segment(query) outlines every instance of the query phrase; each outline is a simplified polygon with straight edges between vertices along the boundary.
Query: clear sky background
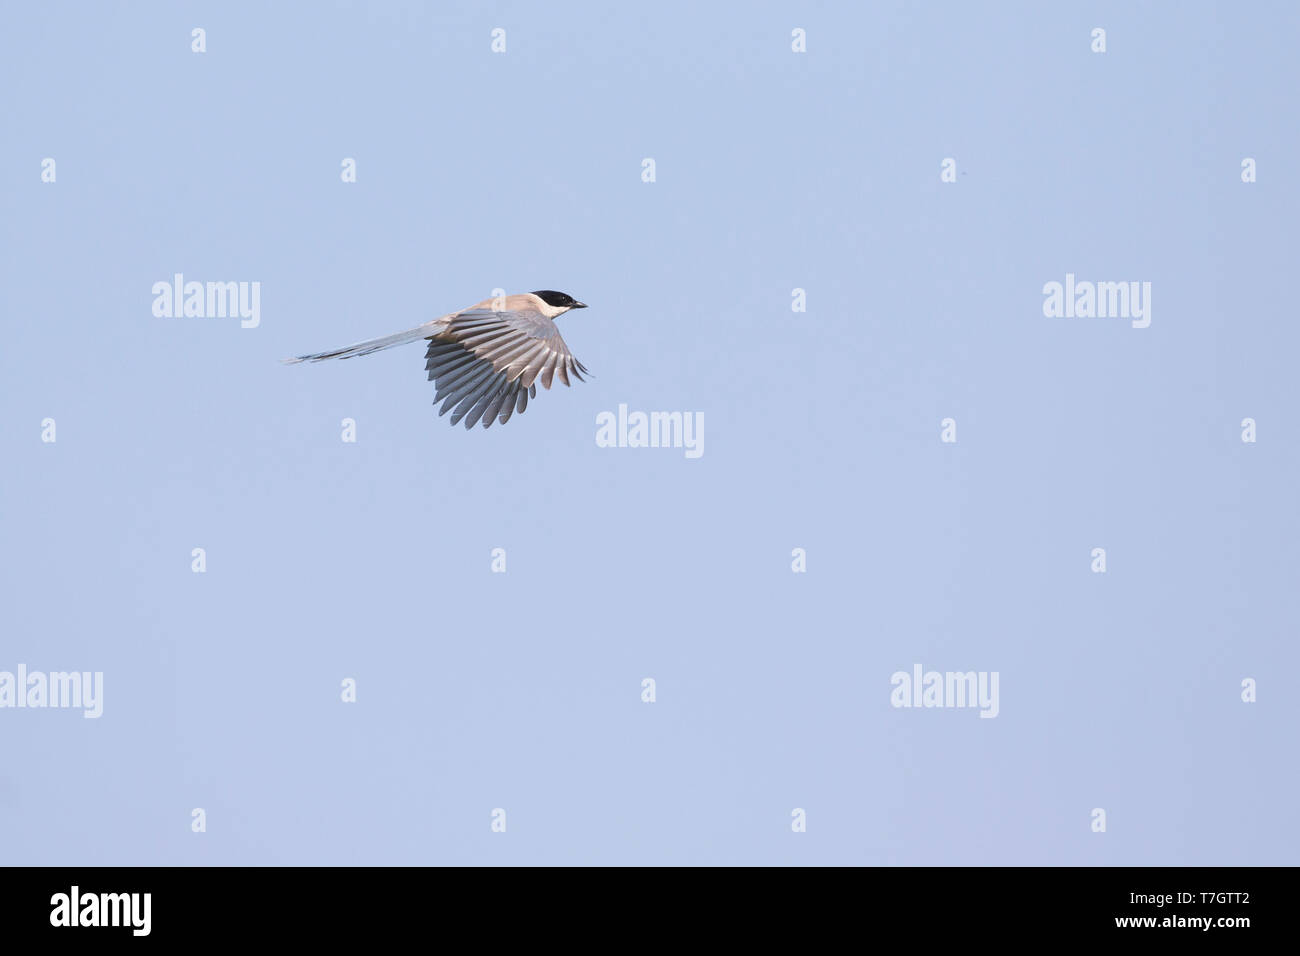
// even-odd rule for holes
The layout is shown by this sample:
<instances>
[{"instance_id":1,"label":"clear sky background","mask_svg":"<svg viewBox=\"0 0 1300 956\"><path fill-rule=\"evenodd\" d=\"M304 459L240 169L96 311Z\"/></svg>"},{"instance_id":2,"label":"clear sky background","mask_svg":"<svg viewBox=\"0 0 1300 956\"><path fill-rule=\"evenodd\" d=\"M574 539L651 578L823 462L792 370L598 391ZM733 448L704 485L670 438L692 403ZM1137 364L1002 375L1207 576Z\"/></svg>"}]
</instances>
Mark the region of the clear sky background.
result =
<instances>
[{"instance_id":1,"label":"clear sky background","mask_svg":"<svg viewBox=\"0 0 1300 956\"><path fill-rule=\"evenodd\" d=\"M28 864L1296 864L1300 411L1295 306L1300 8L1290 3L573 4L11 3L0 21L0 449L0 669L103 671L105 712L0 709L0 862ZM394 332L487 297L494 290L563 289L591 305L558 323L594 380L545 393L506 426L468 433L437 418L419 344L341 363L285 368L278 359ZM1042 286L1070 272L1082 279L1152 282L1152 322L1044 318ZM1000 673L1000 715L890 707L892 673L925 669ZM261 282L261 321L154 317L152 286L178 272L193 280ZM597 448L595 417L618 408L702 412L705 451ZM1258 160L1258 183L1241 182L1242 158ZM507 573L490 572L492 548L507 549ZM807 549L807 573L791 573L791 549ZM1107 30L1107 53L1090 52L1092 28ZM340 182L343 158L357 159L357 183ZM192 28L206 29L207 53L191 53ZM957 183L939 181L944 158L957 160ZM1091 572L1093 548L1107 549L1107 573Z\"/></svg>"}]
</instances>

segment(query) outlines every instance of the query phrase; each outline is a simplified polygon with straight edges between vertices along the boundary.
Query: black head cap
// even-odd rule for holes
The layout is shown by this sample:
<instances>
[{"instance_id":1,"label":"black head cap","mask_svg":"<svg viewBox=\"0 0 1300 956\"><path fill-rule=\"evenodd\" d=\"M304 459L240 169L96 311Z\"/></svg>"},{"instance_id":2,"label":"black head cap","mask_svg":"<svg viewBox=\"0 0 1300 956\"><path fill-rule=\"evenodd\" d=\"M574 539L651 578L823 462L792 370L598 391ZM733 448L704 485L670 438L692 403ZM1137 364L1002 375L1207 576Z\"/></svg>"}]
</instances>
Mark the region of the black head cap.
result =
<instances>
[{"instance_id":1,"label":"black head cap","mask_svg":"<svg viewBox=\"0 0 1300 956\"><path fill-rule=\"evenodd\" d=\"M539 290L532 293L552 307L561 308L586 308L587 306L565 293L551 290Z\"/></svg>"}]
</instances>

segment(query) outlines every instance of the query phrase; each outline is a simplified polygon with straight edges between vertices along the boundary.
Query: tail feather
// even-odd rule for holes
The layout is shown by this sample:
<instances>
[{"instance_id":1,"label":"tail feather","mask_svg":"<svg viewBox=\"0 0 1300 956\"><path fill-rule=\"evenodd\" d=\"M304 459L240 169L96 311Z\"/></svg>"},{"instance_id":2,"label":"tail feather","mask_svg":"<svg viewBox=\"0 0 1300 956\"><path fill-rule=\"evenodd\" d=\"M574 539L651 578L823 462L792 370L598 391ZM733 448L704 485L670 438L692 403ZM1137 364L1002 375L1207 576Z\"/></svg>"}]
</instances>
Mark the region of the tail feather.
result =
<instances>
[{"instance_id":1,"label":"tail feather","mask_svg":"<svg viewBox=\"0 0 1300 956\"><path fill-rule=\"evenodd\" d=\"M440 331L437 327L439 319L408 330L354 344L343 348L284 359L283 364L298 364L304 362L316 362L332 359L344 359L363 355L416 341L433 337Z\"/></svg>"}]
</instances>

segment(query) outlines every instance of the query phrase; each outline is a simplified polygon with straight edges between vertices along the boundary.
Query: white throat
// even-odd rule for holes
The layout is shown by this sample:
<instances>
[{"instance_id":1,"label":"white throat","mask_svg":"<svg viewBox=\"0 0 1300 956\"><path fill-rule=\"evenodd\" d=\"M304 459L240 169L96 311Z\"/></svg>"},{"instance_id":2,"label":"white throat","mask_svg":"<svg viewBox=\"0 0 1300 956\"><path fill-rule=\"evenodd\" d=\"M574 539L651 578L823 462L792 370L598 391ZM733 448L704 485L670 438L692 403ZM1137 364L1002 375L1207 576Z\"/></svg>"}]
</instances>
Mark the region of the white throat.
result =
<instances>
[{"instance_id":1,"label":"white throat","mask_svg":"<svg viewBox=\"0 0 1300 956\"><path fill-rule=\"evenodd\" d=\"M561 307L553 306L547 303L539 297L533 296L537 304L538 311L548 319L553 319L562 314L570 310L570 307Z\"/></svg>"}]
</instances>

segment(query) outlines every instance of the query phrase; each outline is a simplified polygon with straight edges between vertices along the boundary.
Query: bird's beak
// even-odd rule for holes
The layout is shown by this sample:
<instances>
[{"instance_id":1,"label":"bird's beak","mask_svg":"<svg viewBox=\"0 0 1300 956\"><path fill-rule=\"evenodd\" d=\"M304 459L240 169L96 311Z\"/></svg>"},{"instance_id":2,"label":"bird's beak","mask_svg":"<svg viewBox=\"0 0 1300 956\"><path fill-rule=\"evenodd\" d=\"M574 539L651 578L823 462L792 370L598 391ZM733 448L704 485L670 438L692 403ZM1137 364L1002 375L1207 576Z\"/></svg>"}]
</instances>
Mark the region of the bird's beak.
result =
<instances>
[{"instance_id":1,"label":"bird's beak","mask_svg":"<svg viewBox=\"0 0 1300 956\"><path fill-rule=\"evenodd\" d=\"M585 303L577 302L575 301L573 305L569 308L574 309L579 309L588 307Z\"/></svg>"}]
</instances>

